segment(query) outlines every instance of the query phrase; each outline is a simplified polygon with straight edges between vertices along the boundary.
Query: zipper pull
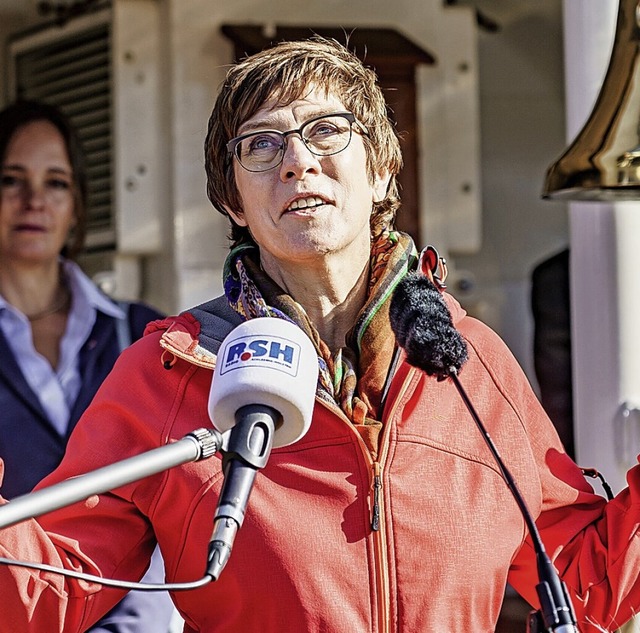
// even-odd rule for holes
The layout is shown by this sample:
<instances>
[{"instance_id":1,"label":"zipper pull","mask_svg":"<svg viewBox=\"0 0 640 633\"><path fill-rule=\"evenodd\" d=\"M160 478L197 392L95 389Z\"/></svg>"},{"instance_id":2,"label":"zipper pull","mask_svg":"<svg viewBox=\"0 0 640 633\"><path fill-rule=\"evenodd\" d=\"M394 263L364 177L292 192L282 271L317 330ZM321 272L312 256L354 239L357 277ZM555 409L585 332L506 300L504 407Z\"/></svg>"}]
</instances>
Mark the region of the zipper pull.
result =
<instances>
[{"instance_id":1,"label":"zipper pull","mask_svg":"<svg viewBox=\"0 0 640 633\"><path fill-rule=\"evenodd\" d=\"M374 462L373 498L372 519L371 526L373 531L378 531L380 528L380 492L382 485L380 474L380 466L378 462Z\"/></svg>"}]
</instances>

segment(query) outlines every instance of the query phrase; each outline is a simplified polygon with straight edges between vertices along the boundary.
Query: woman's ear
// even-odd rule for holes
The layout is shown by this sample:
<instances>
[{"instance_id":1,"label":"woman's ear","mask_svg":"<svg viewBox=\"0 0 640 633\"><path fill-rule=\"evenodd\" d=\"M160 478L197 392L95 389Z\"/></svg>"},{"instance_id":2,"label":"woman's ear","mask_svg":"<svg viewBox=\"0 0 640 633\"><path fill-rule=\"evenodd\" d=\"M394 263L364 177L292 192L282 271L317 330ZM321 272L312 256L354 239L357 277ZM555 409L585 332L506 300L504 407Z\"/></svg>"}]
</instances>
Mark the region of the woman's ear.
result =
<instances>
[{"instance_id":1,"label":"woman's ear","mask_svg":"<svg viewBox=\"0 0 640 633\"><path fill-rule=\"evenodd\" d=\"M386 197L391 176L387 170L386 170L374 176L374 180L372 185L373 201L377 203L382 201Z\"/></svg>"},{"instance_id":2,"label":"woman's ear","mask_svg":"<svg viewBox=\"0 0 640 633\"><path fill-rule=\"evenodd\" d=\"M225 205L224 208L226 212L233 221L239 226L243 227L247 227L248 225L242 213L233 210L229 207Z\"/></svg>"}]
</instances>

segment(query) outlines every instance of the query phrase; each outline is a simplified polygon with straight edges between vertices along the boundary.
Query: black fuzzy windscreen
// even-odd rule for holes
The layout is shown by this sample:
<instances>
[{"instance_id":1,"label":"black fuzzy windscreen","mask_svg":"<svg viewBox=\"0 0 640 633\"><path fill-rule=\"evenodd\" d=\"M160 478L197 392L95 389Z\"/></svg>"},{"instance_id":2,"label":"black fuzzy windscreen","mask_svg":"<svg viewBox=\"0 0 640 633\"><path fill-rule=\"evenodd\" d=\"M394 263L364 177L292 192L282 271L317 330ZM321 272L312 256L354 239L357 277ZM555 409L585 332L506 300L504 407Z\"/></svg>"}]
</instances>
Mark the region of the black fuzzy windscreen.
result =
<instances>
[{"instance_id":1,"label":"black fuzzy windscreen","mask_svg":"<svg viewBox=\"0 0 640 633\"><path fill-rule=\"evenodd\" d=\"M390 304L390 322L398 343L405 351L410 364L425 371L429 375L445 378L452 373L457 373L467 359L467 344L454 326L450 312L440 292L426 276L418 273L409 273L397 286Z\"/></svg>"}]
</instances>

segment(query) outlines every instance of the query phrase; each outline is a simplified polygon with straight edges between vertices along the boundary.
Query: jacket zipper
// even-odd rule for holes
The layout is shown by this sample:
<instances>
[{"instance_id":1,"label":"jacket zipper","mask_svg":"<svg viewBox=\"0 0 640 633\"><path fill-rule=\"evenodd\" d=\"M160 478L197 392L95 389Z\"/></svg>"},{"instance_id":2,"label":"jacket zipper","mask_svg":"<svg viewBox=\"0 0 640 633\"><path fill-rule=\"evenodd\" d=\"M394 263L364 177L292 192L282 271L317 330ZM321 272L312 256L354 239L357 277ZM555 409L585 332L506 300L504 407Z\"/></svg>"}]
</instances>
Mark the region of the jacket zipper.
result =
<instances>
[{"instance_id":1,"label":"jacket zipper","mask_svg":"<svg viewBox=\"0 0 640 633\"><path fill-rule=\"evenodd\" d=\"M383 511L381 465L380 461L373 461L373 481L372 490L373 494L372 523L371 522L375 558L376 562L376 582L378 589L378 597L377 605L379 628L380 633L390 633L390 597L389 568L386 554L387 548L387 542L385 526L385 516Z\"/></svg>"},{"instance_id":2,"label":"jacket zipper","mask_svg":"<svg viewBox=\"0 0 640 633\"><path fill-rule=\"evenodd\" d=\"M389 569L387 557L387 533L385 527L384 500L384 492L382 480L382 473L388 452L390 431L388 423L384 425L380 441L378 458L374 459L364 443L359 433L355 431L364 455L371 465L372 469L371 494L371 525L376 563L376 573L379 598L377 604L379 628L380 633L390 633L390 605L391 601L390 590ZM399 401L403 398L415 373L411 370L405 378L401 388L390 409L387 421L393 418Z\"/></svg>"},{"instance_id":3,"label":"jacket zipper","mask_svg":"<svg viewBox=\"0 0 640 633\"><path fill-rule=\"evenodd\" d=\"M387 558L387 531L385 527L384 498L384 489L382 483L382 473L389 449L390 426L389 421L393 419L397 408L397 403L401 401L408 388L415 373L411 370L405 378L401 388L390 409L387 418L387 422L383 427L378 457L372 464L372 482L371 491L372 497L371 528L373 535L374 549L377 563L376 568L378 588L380 597L378 601L378 617L380 633L391 633L391 593L389 577L389 564ZM371 461L372 457L362 441L361 445Z\"/></svg>"},{"instance_id":4,"label":"jacket zipper","mask_svg":"<svg viewBox=\"0 0 640 633\"><path fill-rule=\"evenodd\" d=\"M375 532L379 531L380 527L380 500L382 484L380 473L381 468L380 464L377 460L373 465L373 496L371 528Z\"/></svg>"},{"instance_id":5,"label":"jacket zipper","mask_svg":"<svg viewBox=\"0 0 640 633\"><path fill-rule=\"evenodd\" d=\"M380 439L380 447L378 459L374 459L361 436L350 421L344 416L345 421L352 428L365 459L371 465L372 471L370 491L371 497L371 512L370 521L374 546L376 584L378 591L377 611L378 613L379 633L391 633L390 622L390 588L388 563L386 555L387 545L384 508L384 492L382 480L382 473L388 450L389 424L384 425L382 435ZM391 420L397 407L396 403L402 399L412 381L415 371L411 369L405 378L402 386L387 416L387 420Z\"/></svg>"}]
</instances>

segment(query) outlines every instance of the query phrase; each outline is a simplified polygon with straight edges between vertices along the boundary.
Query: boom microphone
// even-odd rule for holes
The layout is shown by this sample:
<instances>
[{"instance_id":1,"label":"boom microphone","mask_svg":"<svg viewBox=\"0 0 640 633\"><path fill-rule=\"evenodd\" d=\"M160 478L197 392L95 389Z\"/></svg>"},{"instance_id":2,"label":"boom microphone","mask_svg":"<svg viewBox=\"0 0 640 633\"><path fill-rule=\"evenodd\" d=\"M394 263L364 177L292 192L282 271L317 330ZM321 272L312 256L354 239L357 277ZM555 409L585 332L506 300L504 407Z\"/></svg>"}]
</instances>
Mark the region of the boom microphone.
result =
<instances>
[{"instance_id":1,"label":"boom microphone","mask_svg":"<svg viewBox=\"0 0 640 633\"><path fill-rule=\"evenodd\" d=\"M405 350L409 364L423 370L429 375L444 379L459 371L467 358L467 348L466 343L453 324L451 315L440 292L426 276L413 272L406 275L400 282L394 292L390 306L390 322L399 345Z\"/></svg>"},{"instance_id":2,"label":"boom microphone","mask_svg":"<svg viewBox=\"0 0 640 633\"><path fill-rule=\"evenodd\" d=\"M214 426L224 435L223 460L224 481L214 519L214 527L209 547L206 573L216 580L229 559L236 534L242 524L247 504L257 471L266 464L272 448L292 444L305 435L311 423L318 373L317 354L311 341L301 329L293 323L277 318L255 318L242 323L227 336L219 349L209 399L209 414Z\"/></svg>"},{"instance_id":3,"label":"boom microphone","mask_svg":"<svg viewBox=\"0 0 640 633\"><path fill-rule=\"evenodd\" d=\"M541 607L540 611L534 612L528 622L531 633L545 631L549 633L578 633L575 616L565 584L560 579L547 554L536 525L523 497L458 378L458 374L468 358L466 342L455 328L451 315L442 295L428 277L415 271L406 275L396 287L390 303L390 322L399 346L405 350L409 364L423 370L427 374L443 380L448 378L452 380L491 452L524 518L532 538L536 554L539 583L536 588Z\"/></svg>"}]
</instances>

